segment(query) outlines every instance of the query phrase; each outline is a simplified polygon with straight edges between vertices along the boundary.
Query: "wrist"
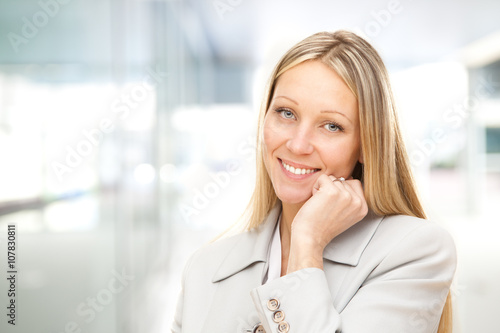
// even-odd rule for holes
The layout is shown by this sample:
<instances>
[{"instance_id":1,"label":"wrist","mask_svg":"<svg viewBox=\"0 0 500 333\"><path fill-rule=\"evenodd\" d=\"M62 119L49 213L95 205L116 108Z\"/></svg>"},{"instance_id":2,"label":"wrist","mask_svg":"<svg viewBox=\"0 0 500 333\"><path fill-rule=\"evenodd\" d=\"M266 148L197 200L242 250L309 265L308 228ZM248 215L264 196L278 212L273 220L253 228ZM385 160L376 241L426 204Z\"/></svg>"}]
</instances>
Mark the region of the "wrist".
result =
<instances>
[{"instance_id":1,"label":"wrist","mask_svg":"<svg viewBox=\"0 0 500 333\"><path fill-rule=\"evenodd\" d=\"M290 253L288 261L287 270L287 274L306 268L316 268L323 269L323 247L313 241L308 241L304 239L296 240L292 238L291 242Z\"/></svg>"},{"instance_id":2,"label":"wrist","mask_svg":"<svg viewBox=\"0 0 500 333\"><path fill-rule=\"evenodd\" d=\"M310 235L305 232L296 232L292 231L290 242L290 246L291 250L294 249L298 250L297 252L301 253L306 254L310 256L322 257L323 251L326 246L322 240L317 238L312 235Z\"/></svg>"}]
</instances>

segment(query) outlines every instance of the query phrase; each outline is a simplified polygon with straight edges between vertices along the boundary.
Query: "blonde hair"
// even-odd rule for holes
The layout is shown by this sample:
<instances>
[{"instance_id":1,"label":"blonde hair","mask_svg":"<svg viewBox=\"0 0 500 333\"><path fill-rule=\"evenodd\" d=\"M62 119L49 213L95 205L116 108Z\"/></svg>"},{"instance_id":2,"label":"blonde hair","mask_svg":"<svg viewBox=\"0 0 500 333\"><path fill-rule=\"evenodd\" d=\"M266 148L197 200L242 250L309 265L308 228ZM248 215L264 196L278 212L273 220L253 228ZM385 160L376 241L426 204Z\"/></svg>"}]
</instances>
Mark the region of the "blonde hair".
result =
<instances>
[{"instance_id":1,"label":"blonde hair","mask_svg":"<svg viewBox=\"0 0 500 333\"><path fill-rule=\"evenodd\" d=\"M259 116L257 134L256 186L245 212L247 224L246 228L251 229L260 225L265 219L278 200L271 181L265 167L262 146L262 130L265 116L271 102L278 78L289 69L305 61L312 60L320 61L331 68L343 79L358 101L363 164L357 163L352 176L362 181L368 206L376 215L395 215L399 214L413 216L426 219L425 213L418 196L408 157L398 123L397 114L389 78L385 65L376 50L365 40L353 33L346 31L338 31L333 33L324 32L317 33L303 40L294 46L283 56L275 67L268 82ZM452 316L450 295L448 295L442 314L438 333L452 332Z\"/></svg>"}]
</instances>

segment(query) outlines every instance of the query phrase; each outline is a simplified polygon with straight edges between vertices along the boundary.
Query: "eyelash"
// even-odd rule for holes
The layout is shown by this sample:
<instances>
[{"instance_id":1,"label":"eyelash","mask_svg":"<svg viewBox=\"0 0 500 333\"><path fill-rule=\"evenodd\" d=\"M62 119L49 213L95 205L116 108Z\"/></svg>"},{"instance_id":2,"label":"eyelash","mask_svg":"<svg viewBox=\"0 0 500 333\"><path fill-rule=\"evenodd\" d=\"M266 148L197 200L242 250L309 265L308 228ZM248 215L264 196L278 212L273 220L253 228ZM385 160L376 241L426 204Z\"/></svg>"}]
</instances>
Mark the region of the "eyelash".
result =
<instances>
[{"instance_id":1,"label":"eyelash","mask_svg":"<svg viewBox=\"0 0 500 333\"><path fill-rule=\"evenodd\" d=\"M278 113L284 119L292 119L284 117L283 113L286 112L290 112L293 116L293 111L289 110L291 109L283 108L277 108L273 110ZM334 125L338 130L339 131L343 132L344 130L342 126L335 122L331 121L326 124L327 125ZM333 133L337 131L330 131L331 132ZM329 131L329 130L327 128L327 131ZM294 116L295 118L295 115Z\"/></svg>"}]
</instances>

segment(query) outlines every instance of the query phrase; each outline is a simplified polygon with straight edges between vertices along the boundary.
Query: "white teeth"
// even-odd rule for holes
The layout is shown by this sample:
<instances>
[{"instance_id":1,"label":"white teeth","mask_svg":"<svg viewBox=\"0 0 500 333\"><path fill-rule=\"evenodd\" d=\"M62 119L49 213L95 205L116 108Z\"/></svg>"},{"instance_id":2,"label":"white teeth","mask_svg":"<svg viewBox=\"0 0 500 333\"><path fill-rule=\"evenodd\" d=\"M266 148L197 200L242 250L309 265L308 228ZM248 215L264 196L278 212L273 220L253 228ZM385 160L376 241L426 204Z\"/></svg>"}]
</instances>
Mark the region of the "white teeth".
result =
<instances>
[{"instance_id":1,"label":"white teeth","mask_svg":"<svg viewBox=\"0 0 500 333\"><path fill-rule=\"evenodd\" d=\"M295 168L285 163L286 162L281 161L282 163L282 164L286 170L297 175L304 174L309 174L314 172L318 170L316 169L307 169Z\"/></svg>"}]
</instances>

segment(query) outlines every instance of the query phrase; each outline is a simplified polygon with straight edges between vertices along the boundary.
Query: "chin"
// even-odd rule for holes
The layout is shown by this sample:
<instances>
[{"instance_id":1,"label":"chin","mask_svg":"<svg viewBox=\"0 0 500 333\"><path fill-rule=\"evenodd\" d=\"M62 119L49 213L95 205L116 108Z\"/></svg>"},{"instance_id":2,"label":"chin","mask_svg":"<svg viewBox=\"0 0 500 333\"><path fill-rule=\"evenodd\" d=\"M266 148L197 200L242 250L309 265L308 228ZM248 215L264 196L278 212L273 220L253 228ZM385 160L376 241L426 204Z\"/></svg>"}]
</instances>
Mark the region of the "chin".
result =
<instances>
[{"instance_id":1,"label":"chin","mask_svg":"<svg viewBox=\"0 0 500 333\"><path fill-rule=\"evenodd\" d=\"M275 189L277 196L280 200L282 203L291 204L302 204L306 202L312 195L311 191L306 191L302 190L300 191L288 190L280 189L282 190L277 190Z\"/></svg>"}]
</instances>

